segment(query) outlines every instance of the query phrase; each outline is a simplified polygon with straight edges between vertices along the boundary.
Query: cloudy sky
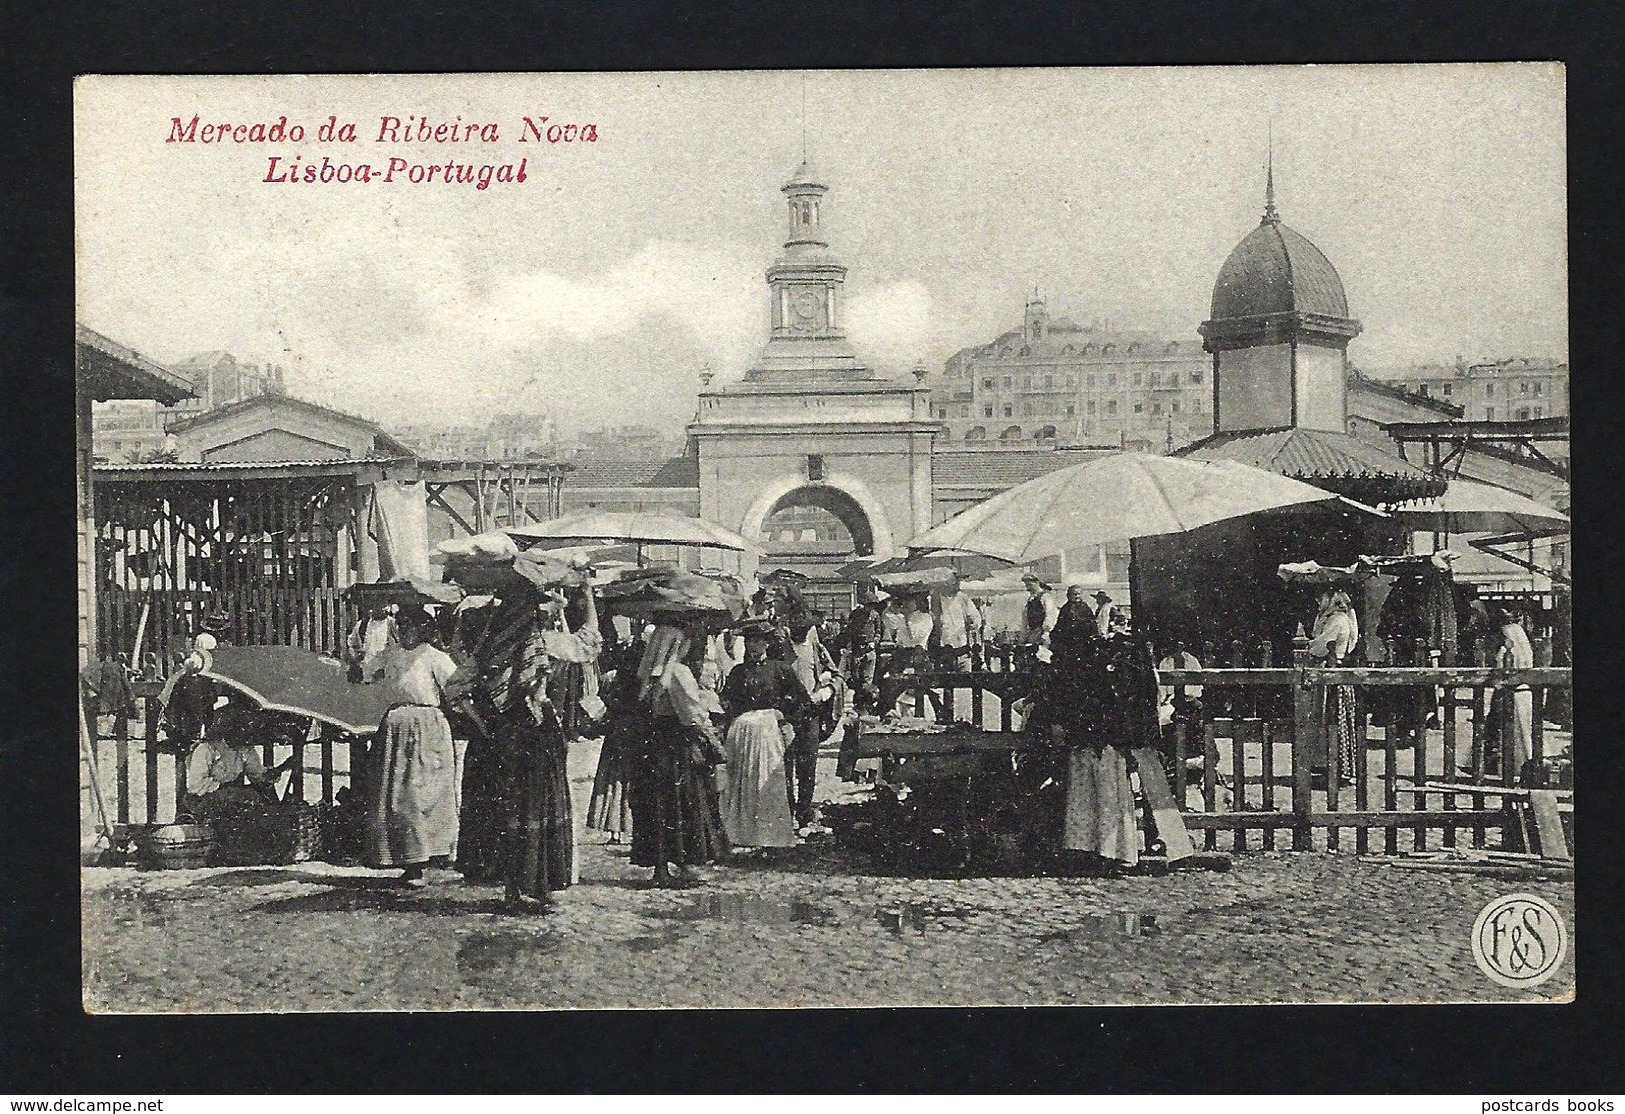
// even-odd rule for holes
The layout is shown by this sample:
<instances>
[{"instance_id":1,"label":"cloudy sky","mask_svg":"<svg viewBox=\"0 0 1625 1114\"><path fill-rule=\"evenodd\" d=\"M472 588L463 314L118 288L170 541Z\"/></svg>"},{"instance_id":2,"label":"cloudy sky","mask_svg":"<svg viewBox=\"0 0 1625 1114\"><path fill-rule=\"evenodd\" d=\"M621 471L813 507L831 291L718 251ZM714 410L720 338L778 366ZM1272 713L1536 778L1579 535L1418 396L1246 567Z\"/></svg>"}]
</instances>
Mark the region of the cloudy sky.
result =
<instances>
[{"instance_id":1,"label":"cloudy sky","mask_svg":"<svg viewBox=\"0 0 1625 1114\"><path fill-rule=\"evenodd\" d=\"M765 271L783 238L781 185L801 159L803 102L808 156L832 189L824 215L837 254L848 266L849 333L874 364L895 374L989 339L1019 321L1024 294L1038 287L1054 312L1196 338L1220 263L1259 218L1266 138L1273 125L1278 202L1285 221L1314 241L1339 269L1364 332L1350 349L1356 365L1379 368L1419 361L1567 353L1564 83L1556 66L1492 66L956 71L285 78L89 78L78 86L76 129L80 320L163 362L213 348L286 366L289 392L393 422L477 420L502 410L550 410L565 429L643 420L675 430L691 415L698 370L709 362L722 382L742 375L766 337ZM269 155L350 162L529 162L525 184L265 184ZM166 144L173 116L267 123L283 115L311 131L302 144ZM499 124L498 143L375 143L383 114ZM592 145L518 143L522 116L597 125ZM359 143L317 143L313 132L331 114L358 125Z\"/></svg>"}]
</instances>

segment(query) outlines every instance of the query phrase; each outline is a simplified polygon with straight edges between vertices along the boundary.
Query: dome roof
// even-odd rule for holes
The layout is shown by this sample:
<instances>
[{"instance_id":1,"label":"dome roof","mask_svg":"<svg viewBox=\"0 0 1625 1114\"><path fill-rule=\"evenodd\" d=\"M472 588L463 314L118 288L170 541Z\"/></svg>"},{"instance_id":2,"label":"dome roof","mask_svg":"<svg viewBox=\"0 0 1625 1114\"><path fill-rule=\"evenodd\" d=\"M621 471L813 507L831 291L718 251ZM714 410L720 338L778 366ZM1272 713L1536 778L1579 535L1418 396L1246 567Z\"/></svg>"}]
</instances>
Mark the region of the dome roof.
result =
<instances>
[{"instance_id":1,"label":"dome roof","mask_svg":"<svg viewBox=\"0 0 1625 1114\"><path fill-rule=\"evenodd\" d=\"M797 187L810 186L822 189L826 188L819 177L807 161L803 160L799 165L792 177L782 188L788 190Z\"/></svg>"},{"instance_id":2,"label":"dome roof","mask_svg":"<svg viewBox=\"0 0 1625 1114\"><path fill-rule=\"evenodd\" d=\"M1325 255L1305 237L1281 223L1276 217L1270 215L1235 247L1221 268L1212 296L1211 319L1220 320L1268 314L1295 312L1349 318L1348 306L1340 276Z\"/></svg>"}]
</instances>

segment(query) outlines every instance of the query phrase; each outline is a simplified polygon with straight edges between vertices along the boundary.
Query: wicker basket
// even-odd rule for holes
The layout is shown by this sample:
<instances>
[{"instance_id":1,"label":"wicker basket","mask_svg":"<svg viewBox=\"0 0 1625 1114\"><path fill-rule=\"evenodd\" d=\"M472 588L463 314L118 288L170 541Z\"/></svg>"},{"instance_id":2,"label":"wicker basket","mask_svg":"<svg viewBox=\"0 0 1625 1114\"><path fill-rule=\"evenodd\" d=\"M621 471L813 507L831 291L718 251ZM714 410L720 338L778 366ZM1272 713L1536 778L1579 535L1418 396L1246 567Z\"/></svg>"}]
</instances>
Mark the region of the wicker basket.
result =
<instances>
[{"instance_id":1,"label":"wicker basket","mask_svg":"<svg viewBox=\"0 0 1625 1114\"><path fill-rule=\"evenodd\" d=\"M207 825L179 823L157 826L137 839L137 865L143 869L189 869L209 866L214 840Z\"/></svg>"}]
</instances>

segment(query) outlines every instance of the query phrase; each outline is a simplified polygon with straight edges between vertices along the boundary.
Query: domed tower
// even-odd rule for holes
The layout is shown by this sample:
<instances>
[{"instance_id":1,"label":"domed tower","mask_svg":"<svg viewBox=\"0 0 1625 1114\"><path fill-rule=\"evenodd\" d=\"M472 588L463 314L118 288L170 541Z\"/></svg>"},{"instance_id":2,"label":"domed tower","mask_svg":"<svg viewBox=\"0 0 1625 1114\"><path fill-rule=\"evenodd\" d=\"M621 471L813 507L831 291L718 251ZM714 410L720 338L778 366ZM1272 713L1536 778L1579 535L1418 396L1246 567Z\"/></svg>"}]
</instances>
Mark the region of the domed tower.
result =
<instances>
[{"instance_id":1,"label":"domed tower","mask_svg":"<svg viewBox=\"0 0 1625 1114\"><path fill-rule=\"evenodd\" d=\"M1343 285L1334 265L1307 238L1283 224L1275 207L1272 166L1267 173L1265 203L1261 223L1234 248L1222 267L1213 291L1210 319L1199 326L1206 350L1213 354L1215 427L1219 433L1290 427L1342 432L1346 431L1346 348L1362 327L1349 313Z\"/></svg>"}]
</instances>

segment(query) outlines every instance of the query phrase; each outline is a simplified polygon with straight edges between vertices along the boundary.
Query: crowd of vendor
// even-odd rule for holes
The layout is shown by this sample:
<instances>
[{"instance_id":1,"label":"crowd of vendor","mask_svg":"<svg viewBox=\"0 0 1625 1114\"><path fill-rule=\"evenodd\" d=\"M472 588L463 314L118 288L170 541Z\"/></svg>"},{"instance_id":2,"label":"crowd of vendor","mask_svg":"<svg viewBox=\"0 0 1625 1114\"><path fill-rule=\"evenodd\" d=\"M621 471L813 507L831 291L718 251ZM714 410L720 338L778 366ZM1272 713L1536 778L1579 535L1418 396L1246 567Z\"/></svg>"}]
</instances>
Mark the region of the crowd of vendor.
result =
<instances>
[{"instance_id":1,"label":"crowd of vendor","mask_svg":"<svg viewBox=\"0 0 1625 1114\"><path fill-rule=\"evenodd\" d=\"M886 592L865 585L845 622L831 621L808 606L792 577L772 580L748 601L734 584L693 574L634 578L622 593L600 590L581 571L538 557L499 553L451 564L444 596L407 590L397 602L370 604L347 638L350 681L380 685L389 706L369 744L356 740L351 801L360 834L359 858L372 867L398 869L403 887L424 888L431 866L453 867L469 881L501 884L512 908L539 908L580 877L566 757L570 738L603 737L585 822L615 842L630 841L630 860L661 886L692 885L698 868L749 854L769 857L822 830L815 792L819 749L865 713L877 715L885 676L977 669L987 632L985 613L949 573L927 590ZM1013 770L1033 848L1107 874L1133 866L1142 848L1133 787L1134 752L1166 755L1170 727L1201 718L1201 692L1159 683L1158 670L1200 668L1183 643L1152 650L1106 593L1072 585L1060 597L1034 573L1025 575L1020 639L1032 694L1018 705L1028 739ZM221 695L207 675L217 632L205 631L164 691L169 737L187 751L187 782L201 814L221 796L256 795L275 807L278 768L259 758L269 720ZM1321 586L1308 633L1311 659L1332 664L1368 660L1352 581ZM1323 712L1338 769L1346 778L1363 735L1352 688L1332 687ZM1498 663L1522 667L1534 663L1527 633L1506 611L1485 609L1469 622L1494 634ZM1528 757L1531 710L1527 690L1507 690L1497 711L1515 763ZM946 719L935 691L921 684L937 718ZM468 740L460 781L454 737Z\"/></svg>"}]
</instances>

